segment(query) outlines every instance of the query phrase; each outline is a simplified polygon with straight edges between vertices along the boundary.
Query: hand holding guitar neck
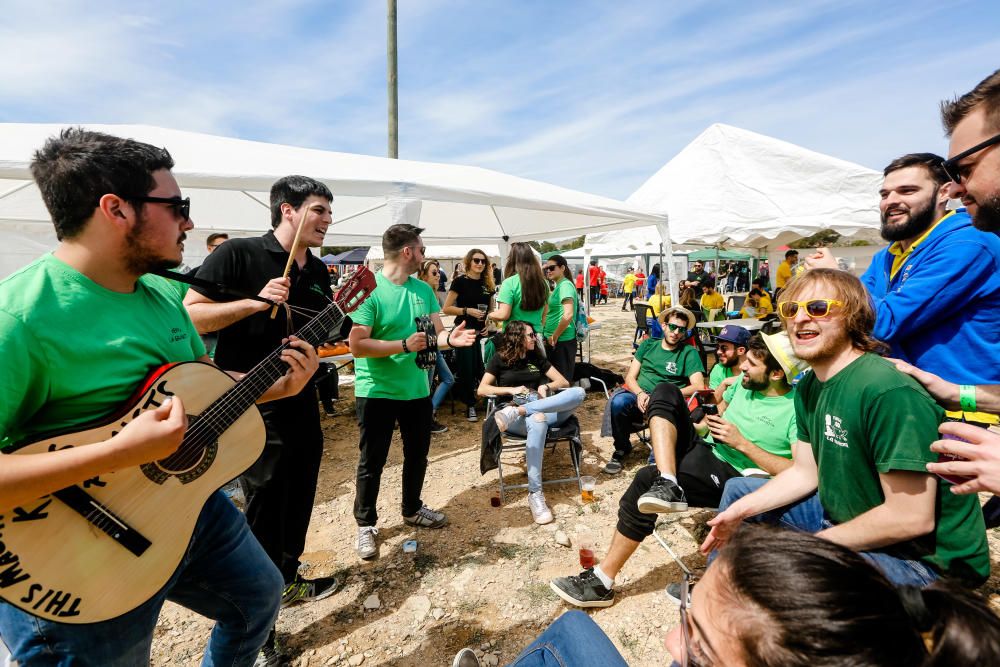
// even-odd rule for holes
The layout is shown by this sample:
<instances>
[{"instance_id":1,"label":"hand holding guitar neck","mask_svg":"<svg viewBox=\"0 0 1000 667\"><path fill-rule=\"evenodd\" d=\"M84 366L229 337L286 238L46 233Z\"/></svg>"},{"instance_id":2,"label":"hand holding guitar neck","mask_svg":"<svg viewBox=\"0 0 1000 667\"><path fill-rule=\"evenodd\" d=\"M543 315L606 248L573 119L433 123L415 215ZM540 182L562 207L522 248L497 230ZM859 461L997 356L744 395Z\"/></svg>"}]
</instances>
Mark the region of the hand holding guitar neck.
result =
<instances>
[{"instance_id":1,"label":"hand holding guitar neck","mask_svg":"<svg viewBox=\"0 0 1000 667\"><path fill-rule=\"evenodd\" d=\"M278 379L262 398L274 399L297 395L313 377L319 365L319 358L316 350L313 346L293 335L282 340L283 344L287 343L288 347L281 351L280 357L289 367L285 375Z\"/></svg>"}]
</instances>

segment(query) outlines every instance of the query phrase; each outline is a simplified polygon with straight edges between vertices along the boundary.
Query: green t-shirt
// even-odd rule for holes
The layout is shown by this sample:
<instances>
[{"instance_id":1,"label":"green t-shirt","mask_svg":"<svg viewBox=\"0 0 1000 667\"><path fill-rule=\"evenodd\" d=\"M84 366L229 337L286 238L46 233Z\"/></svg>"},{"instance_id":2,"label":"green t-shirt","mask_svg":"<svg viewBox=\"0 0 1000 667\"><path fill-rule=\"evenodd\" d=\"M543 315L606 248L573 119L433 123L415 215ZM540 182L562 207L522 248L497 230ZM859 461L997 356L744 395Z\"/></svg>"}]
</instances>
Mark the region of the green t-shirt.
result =
<instances>
[{"instance_id":1,"label":"green t-shirt","mask_svg":"<svg viewBox=\"0 0 1000 667\"><path fill-rule=\"evenodd\" d=\"M709 380L709 388L714 389L718 387L722 382L722 381L735 375L733 368L727 367L722 364L717 362L713 367L710 373Z\"/></svg>"},{"instance_id":2,"label":"green t-shirt","mask_svg":"<svg viewBox=\"0 0 1000 667\"><path fill-rule=\"evenodd\" d=\"M696 348L683 343L674 350L663 349L662 339L648 338L641 343L635 353L634 358L640 362L640 370L637 381L641 389L651 394L656 385L662 382L670 382L682 388L690 385L690 376L697 372L705 372Z\"/></svg>"},{"instance_id":3,"label":"green t-shirt","mask_svg":"<svg viewBox=\"0 0 1000 667\"><path fill-rule=\"evenodd\" d=\"M722 398L728 405L723 418L735 425L746 439L771 454L792 459L792 444L797 438L794 397L794 390L782 396L769 396L743 387L741 382L729 386ZM760 467L745 454L723 443L717 443L713 450L716 457L728 463L741 473L748 468ZM715 443L710 435L705 440Z\"/></svg>"},{"instance_id":4,"label":"green t-shirt","mask_svg":"<svg viewBox=\"0 0 1000 667\"><path fill-rule=\"evenodd\" d=\"M926 473L925 464L937 460L929 445L939 437L937 429L944 412L914 379L897 371L891 363L871 353L861 356L824 383L811 373L800 381L795 392L798 438L812 446L819 473L819 498L831 520L839 524L850 520L883 503L884 498L878 474L896 470ZM937 518L934 533L890 548L903 556L924 560L946 574L979 583L989 575L990 563L983 516L976 496L951 494L946 482L938 479L935 514Z\"/></svg>"},{"instance_id":5,"label":"green t-shirt","mask_svg":"<svg viewBox=\"0 0 1000 667\"><path fill-rule=\"evenodd\" d=\"M509 320L520 320L530 323L538 331L542 331L542 313L544 308L530 311L521 309L521 300L522 296L520 276L515 274L505 279L501 284L497 298L498 302L509 304L512 310Z\"/></svg>"},{"instance_id":6,"label":"green t-shirt","mask_svg":"<svg viewBox=\"0 0 1000 667\"><path fill-rule=\"evenodd\" d=\"M557 328L562 318L563 307L562 302L567 299L573 300L574 306L574 315L569 324L560 336L558 341L576 340L576 305L577 293L574 284L565 278L561 278L556 284L554 289L550 294L547 314L542 334L547 340Z\"/></svg>"},{"instance_id":7,"label":"green t-shirt","mask_svg":"<svg viewBox=\"0 0 1000 667\"><path fill-rule=\"evenodd\" d=\"M400 286L385 278L381 271L376 274L376 288L372 293L351 316L354 323L371 328L371 338L390 341L403 340L417 331L415 318L440 312L440 308L435 292L428 284L411 276ZM428 372L416 366L416 352L401 353L380 358L364 357L355 359L355 396L369 398L387 398L399 400L410 400L429 396Z\"/></svg>"},{"instance_id":8,"label":"green t-shirt","mask_svg":"<svg viewBox=\"0 0 1000 667\"><path fill-rule=\"evenodd\" d=\"M167 363L191 361L203 356L206 351L171 281L148 274L138 280L134 292L126 294L105 289L49 253L0 282L0 359L4 359L0 373L0 449L40 433L72 428L114 413L136 392L149 372Z\"/></svg>"}]
</instances>

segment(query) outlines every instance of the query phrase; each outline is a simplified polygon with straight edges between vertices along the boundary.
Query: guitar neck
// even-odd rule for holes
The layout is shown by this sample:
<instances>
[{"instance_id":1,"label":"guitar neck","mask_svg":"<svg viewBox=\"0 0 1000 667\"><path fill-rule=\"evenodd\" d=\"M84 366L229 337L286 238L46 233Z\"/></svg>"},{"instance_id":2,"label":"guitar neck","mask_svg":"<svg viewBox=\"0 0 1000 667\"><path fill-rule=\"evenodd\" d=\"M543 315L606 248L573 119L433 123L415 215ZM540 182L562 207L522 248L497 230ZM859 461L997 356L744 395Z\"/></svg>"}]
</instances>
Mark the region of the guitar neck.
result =
<instances>
[{"instance_id":1,"label":"guitar neck","mask_svg":"<svg viewBox=\"0 0 1000 667\"><path fill-rule=\"evenodd\" d=\"M281 352L290 346L287 342L260 362L233 386L208 407L202 414L202 421L208 421L219 434L223 432L266 392L274 383L286 373L288 366L281 358ZM315 347L328 340L331 332L339 328L345 316L343 311L336 303L332 303L293 335Z\"/></svg>"}]
</instances>

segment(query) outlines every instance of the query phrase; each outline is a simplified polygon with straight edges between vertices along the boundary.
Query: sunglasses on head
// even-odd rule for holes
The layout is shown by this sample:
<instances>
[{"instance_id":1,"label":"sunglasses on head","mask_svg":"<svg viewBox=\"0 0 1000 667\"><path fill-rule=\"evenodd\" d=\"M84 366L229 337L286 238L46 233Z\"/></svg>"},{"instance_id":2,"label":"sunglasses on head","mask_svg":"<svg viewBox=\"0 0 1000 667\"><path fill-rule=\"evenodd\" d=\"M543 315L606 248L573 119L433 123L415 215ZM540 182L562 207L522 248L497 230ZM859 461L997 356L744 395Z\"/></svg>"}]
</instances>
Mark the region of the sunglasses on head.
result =
<instances>
[{"instance_id":1,"label":"sunglasses on head","mask_svg":"<svg viewBox=\"0 0 1000 667\"><path fill-rule=\"evenodd\" d=\"M169 198L149 196L138 196L127 198L133 201L148 203L159 203L166 204L172 207L177 215L181 217L184 221L188 221L190 216L190 198L171 197Z\"/></svg>"},{"instance_id":2,"label":"sunglasses on head","mask_svg":"<svg viewBox=\"0 0 1000 667\"><path fill-rule=\"evenodd\" d=\"M804 308L807 315L811 318L823 318L829 315L832 306L843 306L844 302L834 299L815 299L806 301L782 301L778 303L778 310L779 314L782 318L789 319L795 317L800 307Z\"/></svg>"},{"instance_id":3,"label":"sunglasses on head","mask_svg":"<svg viewBox=\"0 0 1000 667\"><path fill-rule=\"evenodd\" d=\"M967 178L971 170L974 165L966 165L962 166L957 164L962 160L993 145L1000 144L1000 133L991 138L966 150L943 162L941 166L948 178L957 184L960 184L963 178Z\"/></svg>"},{"instance_id":4,"label":"sunglasses on head","mask_svg":"<svg viewBox=\"0 0 1000 667\"><path fill-rule=\"evenodd\" d=\"M667 323L666 328L671 332L679 332L677 331L683 332L687 330L686 325L680 325L672 323Z\"/></svg>"}]
</instances>

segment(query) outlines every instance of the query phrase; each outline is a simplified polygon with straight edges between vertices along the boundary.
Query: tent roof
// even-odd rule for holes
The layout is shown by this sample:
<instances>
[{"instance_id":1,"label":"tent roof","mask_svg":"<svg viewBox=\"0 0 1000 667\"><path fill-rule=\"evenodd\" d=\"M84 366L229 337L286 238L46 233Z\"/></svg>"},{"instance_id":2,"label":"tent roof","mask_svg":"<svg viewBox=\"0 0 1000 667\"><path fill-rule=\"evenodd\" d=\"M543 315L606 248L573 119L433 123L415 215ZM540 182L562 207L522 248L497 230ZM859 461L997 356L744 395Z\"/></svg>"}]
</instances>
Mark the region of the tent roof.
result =
<instances>
[{"instance_id":1,"label":"tent roof","mask_svg":"<svg viewBox=\"0 0 1000 667\"><path fill-rule=\"evenodd\" d=\"M199 230L226 231L240 236L268 230L268 193L272 182L287 174L306 174L325 182L334 193L334 221L328 231L327 244L377 245L385 228L402 220L389 200L414 199L422 201L419 221L425 242L479 244L507 239L511 242L572 236L594 231L663 222L666 216L615 200L475 167L389 159L249 141L142 125L86 125L90 129L132 138L168 148L175 160L174 176L192 201L192 218ZM33 152L66 125L0 123L0 232L29 237L31 223L49 223L49 216L30 177L29 164ZM190 264L198 259L199 244L190 241ZM0 276L11 268L0 261ZM42 242L55 245L52 233Z\"/></svg>"},{"instance_id":2,"label":"tent roof","mask_svg":"<svg viewBox=\"0 0 1000 667\"><path fill-rule=\"evenodd\" d=\"M830 228L843 235L874 240L879 238L878 191L882 176L879 172L769 137L723 124L714 124L709 127L640 187L628 200L630 204L669 212L670 218L670 236L675 243L712 245L720 243L749 248L778 245ZM629 232L658 243L655 227Z\"/></svg>"},{"instance_id":3,"label":"tent roof","mask_svg":"<svg viewBox=\"0 0 1000 667\"><path fill-rule=\"evenodd\" d=\"M360 248L354 248L332 256L328 263L333 264L363 264L369 249L365 247ZM326 261L326 257L323 257L324 261Z\"/></svg>"},{"instance_id":4,"label":"tent roof","mask_svg":"<svg viewBox=\"0 0 1000 667\"><path fill-rule=\"evenodd\" d=\"M704 261L709 261L718 259L729 260L750 260L754 258L753 255L734 251L712 248L708 248L689 253L687 257L689 261L693 261L697 260Z\"/></svg>"}]
</instances>

